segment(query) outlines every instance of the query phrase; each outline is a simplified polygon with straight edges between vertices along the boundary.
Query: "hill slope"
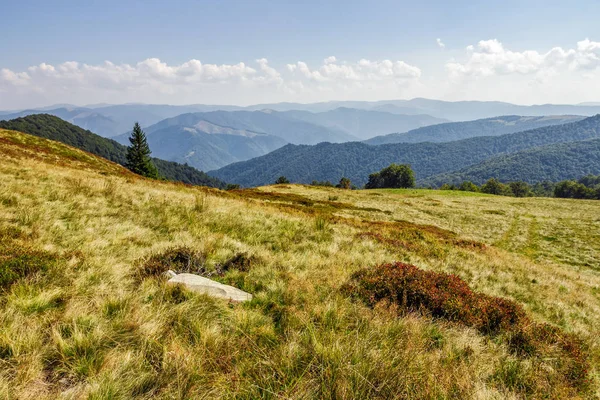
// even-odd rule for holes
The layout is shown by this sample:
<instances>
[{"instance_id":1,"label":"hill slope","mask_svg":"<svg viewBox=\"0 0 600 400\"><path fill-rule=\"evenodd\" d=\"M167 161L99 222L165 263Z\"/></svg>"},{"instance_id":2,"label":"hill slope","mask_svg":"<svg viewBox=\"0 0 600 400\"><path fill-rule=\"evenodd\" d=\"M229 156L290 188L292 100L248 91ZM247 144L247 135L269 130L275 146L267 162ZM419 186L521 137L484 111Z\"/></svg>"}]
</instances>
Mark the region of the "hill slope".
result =
<instances>
[{"instance_id":1,"label":"hill slope","mask_svg":"<svg viewBox=\"0 0 600 400\"><path fill-rule=\"evenodd\" d=\"M120 144L113 140L102 137L62 120L55 116L44 114L38 114L7 121L0 121L0 128L14 130L49 139L58 141L86 151L122 165L126 164L126 146ZM152 158L161 176L168 180L179 181L190 184L223 188L225 183L189 166L156 158Z\"/></svg>"},{"instance_id":2,"label":"hill slope","mask_svg":"<svg viewBox=\"0 0 600 400\"><path fill-rule=\"evenodd\" d=\"M348 399L393 398L593 398L600 388L596 373L600 358L600 275L600 243L598 239L600 202L553 199L517 199L466 193L431 191L353 191L286 185L243 191L221 191L139 178L113 163L57 142L17 132L0 131L0 392L3 398L76 399L224 398ZM494 335L454 321L380 304L372 306L347 286L362 272L399 259L423 269L418 283L435 284L424 278L446 272L456 275L442 280L434 294L449 295L449 310L456 310L463 291L489 297L516 315L525 314L537 325L548 324L538 337L571 339L544 346L538 342L513 340L510 320ZM166 283L164 269L192 271L252 293L253 300L243 304L228 302ZM588 388L576 379L589 377Z\"/></svg>"},{"instance_id":3,"label":"hill slope","mask_svg":"<svg viewBox=\"0 0 600 400\"><path fill-rule=\"evenodd\" d=\"M520 180L530 183L535 183L543 181L550 181L555 182L570 179L577 179L589 174L595 175L600 174L600 139L589 140L543 146L518 152L513 154L493 157L477 164L454 172L436 175L421 181L422 185L436 187L445 183L460 183L466 180L481 184L490 178L496 178L503 182L516 181Z\"/></svg>"},{"instance_id":4,"label":"hill slope","mask_svg":"<svg viewBox=\"0 0 600 400\"><path fill-rule=\"evenodd\" d=\"M360 139L368 139L378 135L387 134L393 132L405 132L420 127L446 122L448 120L433 117L426 115L400 115L377 111L355 109L342 107L330 111L319 113L313 113L305 111L292 111L282 112L283 115L332 128L340 129Z\"/></svg>"},{"instance_id":5,"label":"hill slope","mask_svg":"<svg viewBox=\"0 0 600 400\"><path fill-rule=\"evenodd\" d=\"M394 143L444 142L447 142L481 136L496 136L528 130L546 126L557 125L578 121L586 117L576 116L550 116L534 117L512 116L500 116L491 118L472 121L439 124L416 129L403 133L396 133L375 137L365 141L366 144L376 145Z\"/></svg>"},{"instance_id":6,"label":"hill slope","mask_svg":"<svg viewBox=\"0 0 600 400\"><path fill-rule=\"evenodd\" d=\"M419 181L437 174L454 171L480 162L496 155L507 154L543 145L577 141L600 137L600 115L572 123L545 127L523 132L493 137L480 137L445 143L390 144L377 146L372 146L361 143L350 143L336 144L324 143L314 146L296 146L288 145L267 155L248 161L234 164L209 173L225 181L238 183L245 186L258 186L274 182L278 176L284 175L293 182L308 183L314 180L329 180L336 183L343 175L349 178L358 185L365 184L370 173L377 171L393 162L411 164Z\"/></svg>"}]
</instances>

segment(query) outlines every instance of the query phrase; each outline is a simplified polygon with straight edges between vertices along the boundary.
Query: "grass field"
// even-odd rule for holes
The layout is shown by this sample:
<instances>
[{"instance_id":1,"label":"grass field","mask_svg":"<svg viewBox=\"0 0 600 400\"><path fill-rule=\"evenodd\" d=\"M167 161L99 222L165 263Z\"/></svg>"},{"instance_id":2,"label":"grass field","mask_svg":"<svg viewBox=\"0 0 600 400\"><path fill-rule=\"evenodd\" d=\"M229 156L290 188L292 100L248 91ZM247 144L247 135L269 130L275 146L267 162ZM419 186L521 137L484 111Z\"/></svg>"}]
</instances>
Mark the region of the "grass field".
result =
<instances>
[{"instance_id":1,"label":"grass field","mask_svg":"<svg viewBox=\"0 0 600 400\"><path fill-rule=\"evenodd\" d=\"M350 191L294 185L282 185L228 192L141 179L114 164L60 144L9 131L0 132L0 398L38 399L71 398L247 398L421 398L425 399L592 398L600 397L600 201L499 197L468 193L419 190ZM394 260L413 264L423 269L457 274L476 291L517 301L536 322L547 322L581 338L591 367L587 385L572 386L559 375L550 357L525 357L514 354L501 339L483 335L471 328L415 313L399 314L386 305L370 307L339 290L355 271ZM138 278L135 273L144 260L183 245L196 252L208 271L243 253L249 255L249 272L233 270L216 279L255 294L251 302L236 305L169 286L162 277Z\"/></svg>"}]
</instances>

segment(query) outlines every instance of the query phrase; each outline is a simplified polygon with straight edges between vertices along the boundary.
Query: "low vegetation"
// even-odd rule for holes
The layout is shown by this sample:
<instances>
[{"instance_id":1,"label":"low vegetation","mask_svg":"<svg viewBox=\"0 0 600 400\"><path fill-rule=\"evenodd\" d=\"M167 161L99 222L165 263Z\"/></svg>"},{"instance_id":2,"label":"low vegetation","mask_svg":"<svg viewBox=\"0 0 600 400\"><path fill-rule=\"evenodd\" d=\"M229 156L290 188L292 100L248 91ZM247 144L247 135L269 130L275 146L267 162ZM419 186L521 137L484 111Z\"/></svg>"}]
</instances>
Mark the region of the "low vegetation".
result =
<instances>
[{"instance_id":1,"label":"low vegetation","mask_svg":"<svg viewBox=\"0 0 600 400\"><path fill-rule=\"evenodd\" d=\"M145 179L114 164L62 144L15 132L0 130L0 265L17 256L27 260L0 290L0 397L5 398L362 398L592 398L600 396L600 277L599 202L549 198L515 198L468 192L406 189L344 190L329 187L283 184L247 190L219 190ZM164 268L213 274L212 278L254 294L248 303L230 303L166 284ZM413 273L412 295L404 303L388 282L401 271ZM384 294L371 302L369 281ZM454 307L453 302L473 302L474 307Z\"/></svg>"},{"instance_id":2,"label":"low vegetation","mask_svg":"<svg viewBox=\"0 0 600 400\"><path fill-rule=\"evenodd\" d=\"M361 299L371 306L375 306L381 303L394 309L402 315L408 312L418 312L425 315L450 321L465 326L474 328L483 334L504 341L515 355L526 358L535 364L535 369L556 371L556 375L548 373L547 380L529 382L528 394L541 393L558 384L555 380L564 380L563 384L582 389L587 386L589 366L581 341L572 334L566 334L551 325L533 322L522 307L514 301L473 291L462 279L455 275L422 270L415 266L402 263L392 263L360 270L352 275L350 282L341 289L346 293Z\"/></svg>"}]
</instances>

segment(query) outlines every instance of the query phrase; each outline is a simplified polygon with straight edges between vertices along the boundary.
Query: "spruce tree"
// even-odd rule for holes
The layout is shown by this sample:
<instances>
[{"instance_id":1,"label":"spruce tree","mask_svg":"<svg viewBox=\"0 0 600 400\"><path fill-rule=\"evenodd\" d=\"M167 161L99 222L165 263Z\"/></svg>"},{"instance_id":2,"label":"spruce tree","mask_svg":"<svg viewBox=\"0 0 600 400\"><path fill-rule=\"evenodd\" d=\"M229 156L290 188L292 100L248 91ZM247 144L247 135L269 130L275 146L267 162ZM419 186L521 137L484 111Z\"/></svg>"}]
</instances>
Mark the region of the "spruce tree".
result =
<instances>
[{"instance_id":1,"label":"spruce tree","mask_svg":"<svg viewBox=\"0 0 600 400\"><path fill-rule=\"evenodd\" d=\"M151 151L148 145L145 133L144 133L137 121L134 125L132 133L129 139L131 144L127 150L127 161L126 166L133 172L146 177L156 179L159 177L158 172L150 157Z\"/></svg>"}]
</instances>

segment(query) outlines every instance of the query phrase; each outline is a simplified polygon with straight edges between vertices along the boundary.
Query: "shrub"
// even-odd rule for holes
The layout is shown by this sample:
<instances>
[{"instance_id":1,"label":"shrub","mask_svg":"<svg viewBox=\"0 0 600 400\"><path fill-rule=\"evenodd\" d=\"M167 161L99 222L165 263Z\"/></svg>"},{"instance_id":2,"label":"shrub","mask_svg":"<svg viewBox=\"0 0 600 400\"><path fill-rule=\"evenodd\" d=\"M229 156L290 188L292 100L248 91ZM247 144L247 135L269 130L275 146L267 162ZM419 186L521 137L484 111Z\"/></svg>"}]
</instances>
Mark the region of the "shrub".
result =
<instances>
[{"instance_id":1,"label":"shrub","mask_svg":"<svg viewBox=\"0 0 600 400\"><path fill-rule=\"evenodd\" d=\"M344 289L374 305L383 300L392 302L405 311L424 312L435 318L441 318L471 326L485 333L491 333L509 329L525 317L525 313L519 305L506 299L496 298L473 292L467 284L459 276L422 270L415 266L402 263L393 263L359 271L352 276L353 283L347 285Z\"/></svg>"},{"instance_id":2,"label":"shrub","mask_svg":"<svg viewBox=\"0 0 600 400\"><path fill-rule=\"evenodd\" d=\"M346 189L351 189L351 183L350 179L346 178L347 177L342 177L339 182L338 185L336 185L337 188Z\"/></svg>"},{"instance_id":3,"label":"shrub","mask_svg":"<svg viewBox=\"0 0 600 400\"><path fill-rule=\"evenodd\" d=\"M288 184L291 182L284 176L280 176L275 182L275 184Z\"/></svg>"},{"instance_id":4,"label":"shrub","mask_svg":"<svg viewBox=\"0 0 600 400\"><path fill-rule=\"evenodd\" d=\"M184 246L182 247L172 247L161 253L150 256L148 259L140 260L134 274L138 281L151 277L158 277L164 275L168 270L172 270L178 273L203 273L206 257L202 253Z\"/></svg>"},{"instance_id":5,"label":"shrub","mask_svg":"<svg viewBox=\"0 0 600 400\"><path fill-rule=\"evenodd\" d=\"M413 265L397 262L360 270L352 275L350 281L342 286L342 292L365 301L370 307L382 302L395 307L401 312L419 312L435 318L443 319L469 327L473 327L483 334L499 338L505 341L510 351L521 357L535 357L542 362L549 362L566 382L576 388L581 389L587 387L589 365L582 342L574 335L565 333L558 328L544 323L536 323L530 319L520 305L511 300L475 292L461 279L455 275L422 270Z\"/></svg>"},{"instance_id":6,"label":"shrub","mask_svg":"<svg viewBox=\"0 0 600 400\"><path fill-rule=\"evenodd\" d=\"M144 260L140 260L134 274L135 278L139 281L151 277L158 277L162 276L169 270L179 273L191 273L210 278L216 276L223 276L227 271L236 270L243 272L247 272L257 263L261 261L258 257L244 253L238 253L224 263L216 265L213 271L205 269L206 259L204 254L188 247L172 247L163 252L152 256Z\"/></svg>"}]
</instances>

